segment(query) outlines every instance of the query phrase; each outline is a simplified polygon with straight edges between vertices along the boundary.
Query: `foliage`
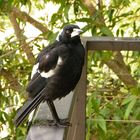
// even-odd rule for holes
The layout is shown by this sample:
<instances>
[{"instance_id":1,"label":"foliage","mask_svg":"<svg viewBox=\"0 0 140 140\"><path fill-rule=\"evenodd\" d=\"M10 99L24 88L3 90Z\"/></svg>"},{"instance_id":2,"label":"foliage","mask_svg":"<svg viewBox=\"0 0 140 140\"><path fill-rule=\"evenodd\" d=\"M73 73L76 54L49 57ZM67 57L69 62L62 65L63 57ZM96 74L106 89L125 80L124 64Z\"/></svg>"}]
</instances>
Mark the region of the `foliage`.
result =
<instances>
[{"instance_id":1,"label":"foliage","mask_svg":"<svg viewBox=\"0 0 140 140\"><path fill-rule=\"evenodd\" d=\"M16 139L18 140L25 139L26 129L26 125L22 126L16 130L13 124L12 120L15 115L16 111L23 103L26 97L25 90L28 80L30 77L31 70L34 59L39 51L50 42L52 42L56 37L60 29L65 25L69 23L76 23L80 25L84 31L84 35L93 36L110 36L121 37L125 36L132 37L137 37L140 33L140 22L139 17L140 11L139 4L140 4L139 0L111 0L107 2L100 0L96 1L84 0L44 0L40 1L34 0L8 0L10 1L0 0L0 25L1 39L0 46L0 71L1 75L0 96L1 100L0 103L1 107L0 112L0 128L1 132L7 132L6 134L2 134L5 139L11 140ZM139 52L124 52L121 54L104 51L98 51L94 52L89 52L88 59L88 82L87 105L86 111L87 113L87 130L86 135L87 140L93 139L106 140L110 139L113 140L124 139L133 140L139 138L139 133L140 129L139 122L140 111L139 106L139 93L140 89L139 78L140 70L138 69L140 64ZM116 65L127 73L121 74L128 75L135 84L124 83L124 77L119 77L119 73L114 73L114 67L109 67L108 62L110 61L117 62ZM34 26L33 30L37 31L37 36L30 31L31 36L27 35L29 30L27 22ZM53 13L49 13L49 9L50 3L54 5L57 10ZM119 64L117 56L119 57L121 63ZM43 12L43 14L39 14L39 12Z\"/></svg>"},{"instance_id":2,"label":"foliage","mask_svg":"<svg viewBox=\"0 0 140 140\"><path fill-rule=\"evenodd\" d=\"M88 55L90 60L88 66L90 68L88 72L88 79L89 83L88 85L87 106L86 110L87 118L87 140L91 138L92 137L101 140L106 140L110 139L113 140L134 139L139 138L139 117L140 111L138 105L139 107L139 94L138 87L134 87L130 89L126 87L118 77L104 64L100 65L101 61L97 60L96 64L95 61L97 59L93 59L92 55ZM122 52L125 59L127 55L127 59L126 64L131 64L135 61L137 64L136 58L131 56L132 52L126 55L126 52ZM135 79L139 80L139 75L134 74L136 69L132 66L131 69L131 73L135 78Z\"/></svg>"}]
</instances>

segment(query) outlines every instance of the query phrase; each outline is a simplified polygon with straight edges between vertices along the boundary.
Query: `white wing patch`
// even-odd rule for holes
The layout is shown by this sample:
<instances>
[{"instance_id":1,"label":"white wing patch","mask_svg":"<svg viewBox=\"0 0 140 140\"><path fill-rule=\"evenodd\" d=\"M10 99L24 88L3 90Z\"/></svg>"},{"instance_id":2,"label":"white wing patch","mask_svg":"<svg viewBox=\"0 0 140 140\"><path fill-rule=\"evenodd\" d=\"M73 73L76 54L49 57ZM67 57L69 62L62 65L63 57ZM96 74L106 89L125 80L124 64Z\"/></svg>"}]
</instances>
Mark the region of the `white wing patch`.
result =
<instances>
[{"instance_id":1,"label":"white wing patch","mask_svg":"<svg viewBox=\"0 0 140 140\"><path fill-rule=\"evenodd\" d=\"M47 72L47 73L43 71L43 72L40 73L41 77L49 78L50 77L54 75L54 69Z\"/></svg>"},{"instance_id":2,"label":"white wing patch","mask_svg":"<svg viewBox=\"0 0 140 140\"><path fill-rule=\"evenodd\" d=\"M48 78L53 76L58 68L62 63L63 62L61 57L58 57L57 64L55 68L48 71L49 72L44 72L44 71L40 73L41 76L45 78Z\"/></svg>"},{"instance_id":3,"label":"white wing patch","mask_svg":"<svg viewBox=\"0 0 140 140\"><path fill-rule=\"evenodd\" d=\"M57 65L61 65L62 63L63 62L61 57L59 56L57 63ZM56 65L56 67L57 67L57 66Z\"/></svg>"},{"instance_id":4,"label":"white wing patch","mask_svg":"<svg viewBox=\"0 0 140 140\"><path fill-rule=\"evenodd\" d=\"M31 75L31 80L36 72L37 74L39 64L38 62L35 66L34 64Z\"/></svg>"}]
</instances>

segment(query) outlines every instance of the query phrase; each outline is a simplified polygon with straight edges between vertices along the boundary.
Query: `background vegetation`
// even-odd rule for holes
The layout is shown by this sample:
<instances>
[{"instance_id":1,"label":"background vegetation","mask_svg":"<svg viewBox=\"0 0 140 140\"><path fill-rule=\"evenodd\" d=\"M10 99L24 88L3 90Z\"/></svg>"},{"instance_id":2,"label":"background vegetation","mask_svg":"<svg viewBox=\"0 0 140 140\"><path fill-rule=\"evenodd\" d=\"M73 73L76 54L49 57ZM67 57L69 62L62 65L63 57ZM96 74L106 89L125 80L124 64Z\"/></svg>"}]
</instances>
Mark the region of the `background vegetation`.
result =
<instances>
[{"instance_id":1,"label":"background vegetation","mask_svg":"<svg viewBox=\"0 0 140 140\"><path fill-rule=\"evenodd\" d=\"M30 77L31 69L37 54L40 50L55 39L60 29L65 25L69 23L76 23L80 25L84 31L84 35L93 36L138 37L140 33L140 0L57 0L9 0L0 0L0 59L0 75L1 79L0 90L0 138L3 140L21 140L25 139L26 129L26 125L21 126L18 130L15 130L12 120L17 110L22 104L26 97L25 90L27 82ZM98 51L94 52L89 52L88 59L88 82L87 105L86 111L87 113L87 121L86 140L135 140L140 138L140 107L139 109L140 102L139 98L140 84L139 76L140 78L140 57L139 52L117 52ZM54 4L55 9L51 9L49 5Z\"/></svg>"}]
</instances>

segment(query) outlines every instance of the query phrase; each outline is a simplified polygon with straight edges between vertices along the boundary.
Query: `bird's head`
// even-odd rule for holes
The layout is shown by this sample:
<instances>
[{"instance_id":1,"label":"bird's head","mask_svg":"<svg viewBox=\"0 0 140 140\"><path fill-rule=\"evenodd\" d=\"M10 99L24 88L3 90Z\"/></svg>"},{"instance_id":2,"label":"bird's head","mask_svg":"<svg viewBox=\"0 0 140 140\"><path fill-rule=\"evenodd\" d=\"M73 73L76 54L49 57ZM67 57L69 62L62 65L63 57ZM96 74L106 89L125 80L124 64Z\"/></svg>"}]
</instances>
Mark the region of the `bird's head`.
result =
<instances>
[{"instance_id":1,"label":"bird's head","mask_svg":"<svg viewBox=\"0 0 140 140\"><path fill-rule=\"evenodd\" d=\"M82 31L79 27L79 26L71 24L66 26L65 26L62 31L63 32L60 32L57 38L58 41L64 42L77 41L75 40L80 39L80 34Z\"/></svg>"}]
</instances>

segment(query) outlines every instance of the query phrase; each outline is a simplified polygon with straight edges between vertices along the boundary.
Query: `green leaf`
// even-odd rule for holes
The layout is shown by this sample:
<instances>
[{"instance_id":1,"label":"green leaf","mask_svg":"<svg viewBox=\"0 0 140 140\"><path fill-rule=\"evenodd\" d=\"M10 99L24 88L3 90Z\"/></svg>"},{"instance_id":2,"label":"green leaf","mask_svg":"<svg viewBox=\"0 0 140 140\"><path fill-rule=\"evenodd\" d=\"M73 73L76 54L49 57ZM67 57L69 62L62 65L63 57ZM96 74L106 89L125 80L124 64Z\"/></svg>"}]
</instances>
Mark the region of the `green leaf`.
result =
<instances>
[{"instance_id":1,"label":"green leaf","mask_svg":"<svg viewBox=\"0 0 140 140\"><path fill-rule=\"evenodd\" d=\"M129 103L134 99L135 99L135 96L132 95L128 97L123 100L121 105L125 105Z\"/></svg>"},{"instance_id":2,"label":"green leaf","mask_svg":"<svg viewBox=\"0 0 140 140\"><path fill-rule=\"evenodd\" d=\"M104 34L103 35L109 36L113 36L113 33L112 32L108 27L104 26L105 27L101 27L100 31L102 31L100 32Z\"/></svg>"},{"instance_id":3,"label":"green leaf","mask_svg":"<svg viewBox=\"0 0 140 140\"><path fill-rule=\"evenodd\" d=\"M87 116L90 117L91 117L91 116L93 112L93 99L94 98L90 97L87 104Z\"/></svg>"},{"instance_id":4,"label":"green leaf","mask_svg":"<svg viewBox=\"0 0 140 140\"><path fill-rule=\"evenodd\" d=\"M128 119L129 116L132 111L133 108L137 100L136 96L135 98L132 99L128 105L124 115L124 119Z\"/></svg>"},{"instance_id":5,"label":"green leaf","mask_svg":"<svg viewBox=\"0 0 140 140\"><path fill-rule=\"evenodd\" d=\"M107 12L109 19L110 23L112 20L113 14L115 10L113 9L109 9L109 11Z\"/></svg>"},{"instance_id":6,"label":"green leaf","mask_svg":"<svg viewBox=\"0 0 140 140\"><path fill-rule=\"evenodd\" d=\"M26 139L26 136L21 136L16 139L18 140L22 140Z\"/></svg>"},{"instance_id":7,"label":"green leaf","mask_svg":"<svg viewBox=\"0 0 140 140\"><path fill-rule=\"evenodd\" d=\"M120 30L118 29L117 28L116 35L118 38L119 34Z\"/></svg>"},{"instance_id":8,"label":"green leaf","mask_svg":"<svg viewBox=\"0 0 140 140\"><path fill-rule=\"evenodd\" d=\"M84 22L91 23L93 21L89 18L80 18L78 19L75 20L79 22ZM86 26L91 27L89 25Z\"/></svg>"},{"instance_id":9,"label":"green leaf","mask_svg":"<svg viewBox=\"0 0 140 140\"><path fill-rule=\"evenodd\" d=\"M131 130L131 131L128 136L130 138L131 136L131 140L132 140L136 139L139 134L140 130L140 125L139 125L135 127Z\"/></svg>"},{"instance_id":10,"label":"green leaf","mask_svg":"<svg viewBox=\"0 0 140 140\"><path fill-rule=\"evenodd\" d=\"M102 51L102 55L101 58L103 61L107 61L111 59L113 54L111 51Z\"/></svg>"},{"instance_id":11,"label":"green leaf","mask_svg":"<svg viewBox=\"0 0 140 140\"><path fill-rule=\"evenodd\" d=\"M92 36L95 36L97 33L97 27L95 26L94 25L91 29Z\"/></svg>"},{"instance_id":12,"label":"green leaf","mask_svg":"<svg viewBox=\"0 0 140 140\"><path fill-rule=\"evenodd\" d=\"M121 35L123 38L124 34L124 30L121 29Z\"/></svg>"},{"instance_id":13,"label":"green leaf","mask_svg":"<svg viewBox=\"0 0 140 140\"><path fill-rule=\"evenodd\" d=\"M64 11L64 15L67 20L69 20L69 12L71 5L66 4L65 7Z\"/></svg>"},{"instance_id":14,"label":"green leaf","mask_svg":"<svg viewBox=\"0 0 140 140\"><path fill-rule=\"evenodd\" d=\"M127 27L131 24L130 23L127 23L123 24L119 27L123 28L121 27Z\"/></svg>"},{"instance_id":15,"label":"green leaf","mask_svg":"<svg viewBox=\"0 0 140 140\"><path fill-rule=\"evenodd\" d=\"M140 87L134 87L130 89L131 93L135 95L139 95L140 91Z\"/></svg>"},{"instance_id":16,"label":"green leaf","mask_svg":"<svg viewBox=\"0 0 140 140\"><path fill-rule=\"evenodd\" d=\"M86 122L86 126L87 130L86 137L87 140L90 138L92 129L93 129L94 123L93 119L87 119Z\"/></svg>"},{"instance_id":17,"label":"green leaf","mask_svg":"<svg viewBox=\"0 0 140 140\"><path fill-rule=\"evenodd\" d=\"M126 17L133 14L133 11L129 11L129 12L121 14L120 17Z\"/></svg>"},{"instance_id":18,"label":"green leaf","mask_svg":"<svg viewBox=\"0 0 140 140\"><path fill-rule=\"evenodd\" d=\"M2 0L0 0L0 7L1 7L4 1Z\"/></svg>"},{"instance_id":19,"label":"green leaf","mask_svg":"<svg viewBox=\"0 0 140 140\"><path fill-rule=\"evenodd\" d=\"M106 126L106 122L104 118L102 116L98 116L97 119L97 123L98 125L103 131L105 134L107 131Z\"/></svg>"}]
</instances>

